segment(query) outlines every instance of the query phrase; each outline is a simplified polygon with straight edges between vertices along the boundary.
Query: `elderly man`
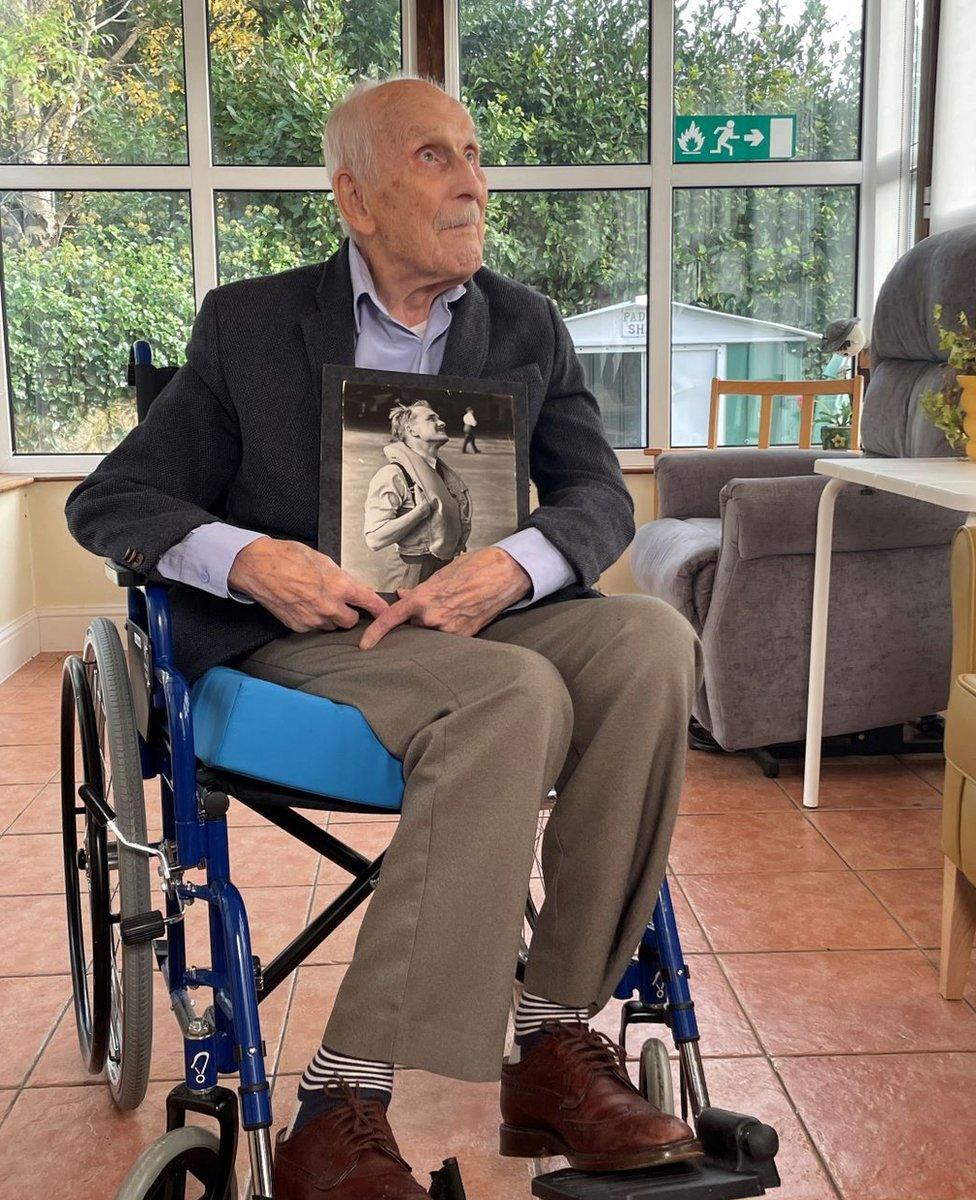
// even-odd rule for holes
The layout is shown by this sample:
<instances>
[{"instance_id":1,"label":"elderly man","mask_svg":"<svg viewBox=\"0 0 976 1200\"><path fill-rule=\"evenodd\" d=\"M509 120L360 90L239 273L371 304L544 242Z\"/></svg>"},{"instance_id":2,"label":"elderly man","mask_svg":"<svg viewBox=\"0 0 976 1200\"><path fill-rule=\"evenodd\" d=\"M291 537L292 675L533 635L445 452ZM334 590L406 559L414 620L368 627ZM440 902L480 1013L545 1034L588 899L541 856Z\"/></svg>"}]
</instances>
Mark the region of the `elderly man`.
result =
<instances>
[{"instance_id":1,"label":"elderly man","mask_svg":"<svg viewBox=\"0 0 976 1200\"><path fill-rule=\"evenodd\" d=\"M388 591L415 587L465 550L471 528L471 497L462 477L438 457L440 449L449 441L445 423L427 403L419 402L408 406L398 405L390 414L392 439L382 450L387 463L376 472L370 482L364 508L364 538L370 549L381 550L395 543L400 565Z\"/></svg>"},{"instance_id":2,"label":"elderly man","mask_svg":"<svg viewBox=\"0 0 976 1200\"><path fill-rule=\"evenodd\" d=\"M386 1116L395 1063L466 1080L502 1080L501 1152L518 1157L560 1152L584 1170L626 1169L700 1154L691 1128L646 1103L624 1073L609 1042L586 1023L607 1001L642 934L663 877L684 767L686 726L701 667L691 626L666 605L641 595L603 596L590 587L633 538L633 506L564 324L548 298L482 266L487 191L474 126L465 108L428 82L403 78L355 88L330 116L325 135L326 165L349 239L326 264L216 288L202 302L183 367L142 421L68 499L70 531L89 550L121 560L150 579L178 579L171 596L179 665L191 681L217 663L358 707L405 771L402 813L319 1049L303 1075L296 1118L275 1155L275 1200L358 1200L425 1196L399 1153ZM540 502L521 528L492 546L460 556L390 604L337 565L339 481L319 471L320 422L339 437L335 413L319 409L322 363L525 381L529 395L530 467ZM542 845L545 898L532 942L511 1056L501 1063L539 806L554 785L558 796Z\"/></svg>"}]
</instances>

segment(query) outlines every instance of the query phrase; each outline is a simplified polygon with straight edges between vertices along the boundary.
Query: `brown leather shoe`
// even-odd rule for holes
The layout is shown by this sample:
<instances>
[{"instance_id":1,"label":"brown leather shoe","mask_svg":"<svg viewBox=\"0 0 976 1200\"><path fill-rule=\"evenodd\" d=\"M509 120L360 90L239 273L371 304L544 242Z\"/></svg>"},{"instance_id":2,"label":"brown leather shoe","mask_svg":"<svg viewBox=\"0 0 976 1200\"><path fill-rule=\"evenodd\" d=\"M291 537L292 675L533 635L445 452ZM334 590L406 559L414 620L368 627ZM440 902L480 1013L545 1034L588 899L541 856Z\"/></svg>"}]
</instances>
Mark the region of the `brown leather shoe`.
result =
<instances>
[{"instance_id":1,"label":"brown leather shoe","mask_svg":"<svg viewBox=\"0 0 976 1200\"><path fill-rule=\"evenodd\" d=\"M273 1172L274 1200L415 1200L429 1195L412 1176L410 1166L401 1156L381 1101L363 1099L344 1083L326 1084L327 1090L341 1092L344 1102L305 1125L296 1134L286 1138L283 1131L278 1134Z\"/></svg>"},{"instance_id":2,"label":"brown leather shoe","mask_svg":"<svg viewBox=\"0 0 976 1200\"><path fill-rule=\"evenodd\" d=\"M660 1110L644 1098L627 1074L620 1048L606 1036L580 1023L546 1021L542 1035L524 1060L502 1066L500 1148L502 1156L531 1157L566 1156L572 1167L584 1171L611 1171L633 1169L698 1157L704 1153L692 1130L685 1122Z\"/></svg>"}]
</instances>

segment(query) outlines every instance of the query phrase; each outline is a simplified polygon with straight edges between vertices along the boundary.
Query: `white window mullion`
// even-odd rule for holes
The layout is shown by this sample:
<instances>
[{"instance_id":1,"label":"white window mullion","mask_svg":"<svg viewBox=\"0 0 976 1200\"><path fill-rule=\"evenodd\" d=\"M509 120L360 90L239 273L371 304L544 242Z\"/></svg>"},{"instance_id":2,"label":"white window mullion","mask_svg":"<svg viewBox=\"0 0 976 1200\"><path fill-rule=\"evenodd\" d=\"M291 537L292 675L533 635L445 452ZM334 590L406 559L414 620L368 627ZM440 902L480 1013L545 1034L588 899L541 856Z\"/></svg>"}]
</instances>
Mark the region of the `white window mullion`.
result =
<instances>
[{"instance_id":1,"label":"white window mullion","mask_svg":"<svg viewBox=\"0 0 976 1200\"><path fill-rule=\"evenodd\" d=\"M863 171L859 195L856 267L857 287L855 301L857 312L871 328L868 316L872 309L874 300L876 221L879 77L880 61L880 0L868 0L865 6L861 128L862 132L860 150Z\"/></svg>"},{"instance_id":2,"label":"white window mullion","mask_svg":"<svg viewBox=\"0 0 976 1200\"><path fill-rule=\"evenodd\" d=\"M444 39L445 87L448 93L455 98L460 100L460 42L459 19L459 0L444 0Z\"/></svg>"},{"instance_id":3,"label":"white window mullion","mask_svg":"<svg viewBox=\"0 0 976 1200\"><path fill-rule=\"evenodd\" d=\"M400 10L402 71L409 74L416 74L417 70L416 7L416 0L401 0Z\"/></svg>"},{"instance_id":4,"label":"white window mullion","mask_svg":"<svg viewBox=\"0 0 976 1200\"><path fill-rule=\"evenodd\" d=\"M209 86L209 67L206 0L183 0L184 42L187 121L190 173L190 197L195 299L198 308L206 293L217 285L216 241Z\"/></svg>"},{"instance_id":5,"label":"white window mullion","mask_svg":"<svg viewBox=\"0 0 976 1200\"><path fill-rule=\"evenodd\" d=\"M863 170L861 161L822 161L746 162L731 164L690 163L672 165L672 178L675 187L779 187L808 185L827 186L857 185L862 182ZM669 140L669 155L673 155L673 146Z\"/></svg>"},{"instance_id":6,"label":"white window mullion","mask_svg":"<svg viewBox=\"0 0 976 1200\"><path fill-rule=\"evenodd\" d=\"M670 0L652 0L651 17L650 103L651 107L651 183L649 228L647 377L648 383L648 446L668 447L670 436L672 255L673 119L673 6Z\"/></svg>"}]
</instances>

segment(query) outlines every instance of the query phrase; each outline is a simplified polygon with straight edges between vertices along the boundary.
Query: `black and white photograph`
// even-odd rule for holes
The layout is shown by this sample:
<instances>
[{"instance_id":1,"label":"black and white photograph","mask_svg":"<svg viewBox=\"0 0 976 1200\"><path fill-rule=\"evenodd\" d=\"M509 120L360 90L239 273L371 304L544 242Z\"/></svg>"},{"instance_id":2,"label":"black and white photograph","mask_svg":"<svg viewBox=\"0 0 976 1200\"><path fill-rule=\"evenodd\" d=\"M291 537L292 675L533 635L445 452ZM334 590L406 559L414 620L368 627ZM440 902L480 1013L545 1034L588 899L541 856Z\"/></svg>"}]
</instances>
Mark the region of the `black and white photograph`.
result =
<instances>
[{"instance_id":1,"label":"black and white photograph","mask_svg":"<svg viewBox=\"0 0 976 1200\"><path fill-rule=\"evenodd\" d=\"M381 594L394 597L397 589L415 587L461 554L490 545L514 531L528 513L524 385L480 380L326 367L323 386L339 395L324 395L323 412L341 413L341 528L340 565Z\"/></svg>"}]
</instances>

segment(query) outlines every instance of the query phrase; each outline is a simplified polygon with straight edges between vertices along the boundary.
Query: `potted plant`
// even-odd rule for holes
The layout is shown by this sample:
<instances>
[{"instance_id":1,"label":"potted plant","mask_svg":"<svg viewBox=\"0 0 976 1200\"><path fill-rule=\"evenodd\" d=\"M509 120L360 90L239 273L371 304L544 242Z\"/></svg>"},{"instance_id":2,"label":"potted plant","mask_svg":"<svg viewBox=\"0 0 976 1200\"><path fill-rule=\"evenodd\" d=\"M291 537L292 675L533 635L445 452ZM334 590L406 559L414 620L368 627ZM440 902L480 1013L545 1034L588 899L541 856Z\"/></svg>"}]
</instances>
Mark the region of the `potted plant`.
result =
<instances>
[{"instance_id":1,"label":"potted plant","mask_svg":"<svg viewBox=\"0 0 976 1200\"><path fill-rule=\"evenodd\" d=\"M947 376L941 389L924 393L920 401L922 409L945 435L950 446L954 448L963 446L968 457L976 462L976 330L964 312L959 313L956 324L947 328L941 324L943 306L937 303L932 311L939 334L939 347L947 352Z\"/></svg>"},{"instance_id":2,"label":"potted plant","mask_svg":"<svg viewBox=\"0 0 976 1200\"><path fill-rule=\"evenodd\" d=\"M852 423L852 404L850 396L841 396L835 405L829 406L823 401L819 401L817 407L816 423L824 422L821 429L822 448L826 450L851 449Z\"/></svg>"}]
</instances>

